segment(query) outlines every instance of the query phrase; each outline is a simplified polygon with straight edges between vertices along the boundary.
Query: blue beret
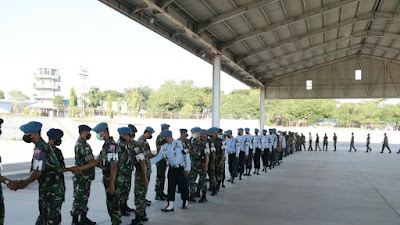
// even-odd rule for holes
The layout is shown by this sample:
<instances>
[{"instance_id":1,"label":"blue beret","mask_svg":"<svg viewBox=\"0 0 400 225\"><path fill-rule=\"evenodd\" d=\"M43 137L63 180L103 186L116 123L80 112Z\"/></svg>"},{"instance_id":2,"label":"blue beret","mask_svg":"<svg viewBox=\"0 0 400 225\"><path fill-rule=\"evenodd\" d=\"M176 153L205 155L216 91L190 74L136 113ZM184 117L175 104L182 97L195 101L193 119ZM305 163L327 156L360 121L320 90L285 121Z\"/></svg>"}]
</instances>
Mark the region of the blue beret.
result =
<instances>
[{"instance_id":1,"label":"blue beret","mask_svg":"<svg viewBox=\"0 0 400 225\"><path fill-rule=\"evenodd\" d=\"M228 130L224 132L227 134L232 134L232 130Z\"/></svg>"},{"instance_id":2,"label":"blue beret","mask_svg":"<svg viewBox=\"0 0 400 225\"><path fill-rule=\"evenodd\" d=\"M207 131L207 133L214 133L215 131L215 129L213 128L209 128Z\"/></svg>"},{"instance_id":3,"label":"blue beret","mask_svg":"<svg viewBox=\"0 0 400 225\"><path fill-rule=\"evenodd\" d=\"M56 140L58 140L62 138L63 136L63 131L59 129L55 129L54 128L50 129L47 133L47 137L48 135L49 139Z\"/></svg>"},{"instance_id":4,"label":"blue beret","mask_svg":"<svg viewBox=\"0 0 400 225\"><path fill-rule=\"evenodd\" d=\"M4 122L3 119L0 118L0 124L2 124Z\"/></svg>"},{"instance_id":5,"label":"blue beret","mask_svg":"<svg viewBox=\"0 0 400 225\"><path fill-rule=\"evenodd\" d=\"M128 126L132 131L132 132L136 133L137 131L137 129L134 125L130 124Z\"/></svg>"},{"instance_id":6,"label":"blue beret","mask_svg":"<svg viewBox=\"0 0 400 225\"><path fill-rule=\"evenodd\" d=\"M145 128L145 131L147 131L151 133L154 133L154 131L152 127L149 126Z\"/></svg>"},{"instance_id":7,"label":"blue beret","mask_svg":"<svg viewBox=\"0 0 400 225\"><path fill-rule=\"evenodd\" d=\"M161 127L164 128L169 128L167 127L171 126L165 123L161 124Z\"/></svg>"},{"instance_id":8,"label":"blue beret","mask_svg":"<svg viewBox=\"0 0 400 225\"><path fill-rule=\"evenodd\" d=\"M131 128L127 127L122 127L118 128L118 130L119 134L126 135L130 134L132 132Z\"/></svg>"},{"instance_id":9,"label":"blue beret","mask_svg":"<svg viewBox=\"0 0 400 225\"><path fill-rule=\"evenodd\" d=\"M245 131L250 131L250 129L249 128L245 128Z\"/></svg>"},{"instance_id":10,"label":"blue beret","mask_svg":"<svg viewBox=\"0 0 400 225\"><path fill-rule=\"evenodd\" d=\"M21 126L20 129L22 132L27 133L32 133L41 131L42 125L40 122L32 121L28 123Z\"/></svg>"},{"instance_id":11,"label":"blue beret","mask_svg":"<svg viewBox=\"0 0 400 225\"><path fill-rule=\"evenodd\" d=\"M259 129L256 128L255 131L258 132L259 132Z\"/></svg>"},{"instance_id":12,"label":"blue beret","mask_svg":"<svg viewBox=\"0 0 400 225\"><path fill-rule=\"evenodd\" d=\"M269 132L265 129L263 129L263 132Z\"/></svg>"},{"instance_id":13,"label":"blue beret","mask_svg":"<svg viewBox=\"0 0 400 225\"><path fill-rule=\"evenodd\" d=\"M207 133L207 130L203 129L201 129L201 133L202 135Z\"/></svg>"},{"instance_id":14,"label":"blue beret","mask_svg":"<svg viewBox=\"0 0 400 225\"><path fill-rule=\"evenodd\" d=\"M238 128L238 131L243 131L243 128Z\"/></svg>"},{"instance_id":15,"label":"blue beret","mask_svg":"<svg viewBox=\"0 0 400 225\"><path fill-rule=\"evenodd\" d=\"M191 130L191 132L201 132L201 128L199 127L193 127Z\"/></svg>"},{"instance_id":16,"label":"blue beret","mask_svg":"<svg viewBox=\"0 0 400 225\"><path fill-rule=\"evenodd\" d=\"M187 133L189 131L186 129L180 129L180 132L183 133Z\"/></svg>"},{"instance_id":17,"label":"blue beret","mask_svg":"<svg viewBox=\"0 0 400 225\"><path fill-rule=\"evenodd\" d=\"M85 125L81 125L77 128L79 128L79 130L86 131L90 131L91 129L89 126Z\"/></svg>"},{"instance_id":18,"label":"blue beret","mask_svg":"<svg viewBox=\"0 0 400 225\"><path fill-rule=\"evenodd\" d=\"M92 130L95 132L99 132L103 131L108 128L108 124L104 122L97 124Z\"/></svg>"},{"instance_id":19,"label":"blue beret","mask_svg":"<svg viewBox=\"0 0 400 225\"><path fill-rule=\"evenodd\" d=\"M172 137L172 132L169 130L165 130L161 132L161 136L167 138L168 137Z\"/></svg>"},{"instance_id":20,"label":"blue beret","mask_svg":"<svg viewBox=\"0 0 400 225\"><path fill-rule=\"evenodd\" d=\"M268 129L269 131L273 131L273 129Z\"/></svg>"},{"instance_id":21,"label":"blue beret","mask_svg":"<svg viewBox=\"0 0 400 225\"><path fill-rule=\"evenodd\" d=\"M217 132L223 132L223 131L220 127Z\"/></svg>"}]
</instances>

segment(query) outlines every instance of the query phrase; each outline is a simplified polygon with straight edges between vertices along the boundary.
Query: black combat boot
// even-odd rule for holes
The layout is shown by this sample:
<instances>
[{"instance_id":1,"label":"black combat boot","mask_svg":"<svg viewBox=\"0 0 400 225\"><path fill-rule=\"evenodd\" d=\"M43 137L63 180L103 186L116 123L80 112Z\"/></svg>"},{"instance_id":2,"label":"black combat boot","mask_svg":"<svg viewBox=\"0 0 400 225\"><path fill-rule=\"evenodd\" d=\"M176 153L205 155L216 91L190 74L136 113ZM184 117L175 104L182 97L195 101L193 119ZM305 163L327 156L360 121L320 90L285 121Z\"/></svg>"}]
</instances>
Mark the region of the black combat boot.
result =
<instances>
[{"instance_id":1,"label":"black combat boot","mask_svg":"<svg viewBox=\"0 0 400 225\"><path fill-rule=\"evenodd\" d=\"M213 188L213 190L211 194L211 196L213 196L217 195L217 191L216 188Z\"/></svg>"},{"instance_id":2,"label":"black combat boot","mask_svg":"<svg viewBox=\"0 0 400 225\"><path fill-rule=\"evenodd\" d=\"M163 193L157 193L155 199L156 200L165 200L165 197L161 194Z\"/></svg>"},{"instance_id":3,"label":"black combat boot","mask_svg":"<svg viewBox=\"0 0 400 225\"><path fill-rule=\"evenodd\" d=\"M147 222L149 219L147 215L146 211L144 211L144 215L145 216L141 217L141 219L143 222Z\"/></svg>"},{"instance_id":4,"label":"black combat boot","mask_svg":"<svg viewBox=\"0 0 400 225\"><path fill-rule=\"evenodd\" d=\"M92 221L88 218L87 219L87 214L85 213L84 212L81 216L80 224L90 225L94 225L97 223Z\"/></svg>"},{"instance_id":5,"label":"black combat boot","mask_svg":"<svg viewBox=\"0 0 400 225\"><path fill-rule=\"evenodd\" d=\"M188 199L188 201L192 202L196 202L196 201L193 194L191 194Z\"/></svg>"},{"instance_id":6,"label":"black combat boot","mask_svg":"<svg viewBox=\"0 0 400 225\"><path fill-rule=\"evenodd\" d=\"M126 209L124 205L121 205L120 208L121 216L129 216L130 214L129 213Z\"/></svg>"},{"instance_id":7,"label":"black combat boot","mask_svg":"<svg viewBox=\"0 0 400 225\"><path fill-rule=\"evenodd\" d=\"M182 209L186 209L188 205L188 200L183 200L182 205L181 209L182 207Z\"/></svg>"},{"instance_id":8,"label":"black combat boot","mask_svg":"<svg viewBox=\"0 0 400 225\"><path fill-rule=\"evenodd\" d=\"M223 179L222 181L222 185L220 185L224 188L225 188L225 184Z\"/></svg>"},{"instance_id":9,"label":"black combat boot","mask_svg":"<svg viewBox=\"0 0 400 225\"><path fill-rule=\"evenodd\" d=\"M143 225L142 218L141 216L137 215L136 214L135 220L134 218L131 222L131 225Z\"/></svg>"},{"instance_id":10,"label":"black combat boot","mask_svg":"<svg viewBox=\"0 0 400 225\"><path fill-rule=\"evenodd\" d=\"M80 216L77 215L73 216L71 225L80 225L81 223L79 221L79 217Z\"/></svg>"},{"instance_id":11,"label":"black combat boot","mask_svg":"<svg viewBox=\"0 0 400 225\"><path fill-rule=\"evenodd\" d=\"M217 188L216 188L218 192L220 189L221 182L217 182Z\"/></svg>"},{"instance_id":12,"label":"black combat boot","mask_svg":"<svg viewBox=\"0 0 400 225\"><path fill-rule=\"evenodd\" d=\"M239 180L242 180L242 173L240 173L239 176Z\"/></svg>"},{"instance_id":13,"label":"black combat boot","mask_svg":"<svg viewBox=\"0 0 400 225\"><path fill-rule=\"evenodd\" d=\"M198 202L201 203L207 202L206 193L203 193L202 197L201 198Z\"/></svg>"},{"instance_id":14,"label":"black combat boot","mask_svg":"<svg viewBox=\"0 0 400 225\"><path fill-rule=\"evenodd\" d=\"M197 191L194 193L193 197L200 197L200 188L197 188Z\"/></svg>"},{"instance_id":15,"label":"black combat boot","mask_svg":"<svg viewBox=\"0 0 400 225\"><path fill-rule=\"evenodd\" d=\"M127 205L127 202L125 202L124 205L126 211L129 212L135 212L135 209L131 208Z\"/></svg>"}]
</instances>

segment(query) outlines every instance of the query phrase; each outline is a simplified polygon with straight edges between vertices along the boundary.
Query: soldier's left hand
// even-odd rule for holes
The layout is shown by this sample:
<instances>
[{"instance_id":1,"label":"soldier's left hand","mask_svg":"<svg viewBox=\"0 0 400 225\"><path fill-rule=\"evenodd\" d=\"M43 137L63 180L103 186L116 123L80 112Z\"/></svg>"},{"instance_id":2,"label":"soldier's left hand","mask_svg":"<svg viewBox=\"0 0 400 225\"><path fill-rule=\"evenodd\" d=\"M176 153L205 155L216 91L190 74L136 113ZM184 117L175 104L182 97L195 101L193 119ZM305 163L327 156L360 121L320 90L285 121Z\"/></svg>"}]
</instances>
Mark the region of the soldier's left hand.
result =
<instances>
[{"instance_id":1,"label":"soldier's left hand","mask_svg":"<svg viewBox=\"0 0 400 225\"><path fill-rule=\"evenodd\" d=\"M248 156L245 156L245 160L249 159L248 158Z\"/></svg>"},{"instance_id":2,"label":"soldier's left hand","mask_svg":"<svg viewBox=\"0 0 400 225\"><path fill-rule=\"evenodd\" d=\"M22 189L26 188L29 184L26 180L21 180L19 181L18 182L18 189Z\"/></svg>"},{"instance_id":3,"label":"soldier's left hand","mask_svg":"<svg viewBox=\"0 0 400 225\"><path fill-rule=\"evenodd\" d=\"M183 174L184 174L185 177L188 177L189 176L189 172L191 171L188 170L184 170Z\"/></svg>"},{"instance_id":4,"label":"soldier's left hand","mask_svg":"<svg viewBox=\"0 0 400 225\"><path fill-rule=\"evenodd\" d=\"M146 188L147 187L149 183L149 181L146 177L144 180L144 184Z\"/></svg>"}]
</instances>

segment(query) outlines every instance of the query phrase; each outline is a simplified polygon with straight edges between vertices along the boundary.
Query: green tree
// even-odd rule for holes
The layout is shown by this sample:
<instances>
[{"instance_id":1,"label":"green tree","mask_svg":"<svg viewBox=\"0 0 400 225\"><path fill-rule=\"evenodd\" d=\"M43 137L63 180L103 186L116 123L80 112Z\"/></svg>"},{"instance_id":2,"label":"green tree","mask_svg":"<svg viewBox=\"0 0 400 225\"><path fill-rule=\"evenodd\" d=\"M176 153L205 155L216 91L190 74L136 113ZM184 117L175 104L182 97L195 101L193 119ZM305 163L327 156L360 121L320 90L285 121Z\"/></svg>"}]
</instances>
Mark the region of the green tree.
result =
<instances>
[{"instance_id":1,"label":"green tree","mask_svg":"<svg viewBox=\"0 0 400 225\"><path fill-rule=\"evenodd\" d=\"M80 111L77 108L77 96L74 88L71 88L70 92L70 96L68 108L68 116L71 118L76 117L74 116L79 115Z\"/></svg>"},{"instance_id":2,"label":"green tree","mask_svg":"<svg viewBox=\"0 0 400 225\"><path fill-rule=\"evenodd\" d=\"M194 107L192 105L188 104L186 105L185 106L181 108L180 112L179 112L182 118L190 118L191 116L194 112Z\"/></svg>"},{"instance_id":3,"label":"green tree","mask_svg":"<svg viewBox=\"0 0 400 225\"><path fill-rule=\"evenodd\" d=\"M122 93L117 91L111 90L107 90L102 93L102 99L103 101L108 99L108 95L112 96L111 97L112 102L113 101L117 101L118 97L124 98L122 97L124 97L124 93Z\"/></svg>"},{"instance_id":4,"label":"green tree","mask_svg":"<svg viewBox=\"0 0 400 225\"><path fill-rule=\"evenodd\" d=\"M53 105L58 108L61 108L65 107L64 98L63 96L59 95L57 95L53 100Z\"/></svg>"},{"instance_id":5,"label":"green tree","mask_svg":"<svg viewBox=\"0 0 400 225\"><path fill-rule=\"evenodd\" d=\"M122 99L123 98L119 97L117 99L117 115L120 116L122 115L121 109L122 107Z\"/></svg>"},{"instance_id":6,"label":"green tree","mask_svg":"<svg viewBox=\"0 0 400 225\"><path fill-rule=\"evenodd\" d=\"M12 91L8 92L8 98L13 101L17 101L22 102L29 100L29 97L25 95L25 94L20 91L16 90L10 90Z\"/></svg>"},{"instance_id":7,"label":"green tree","mask_svg":"<svg viewBox=\"0 0 400 225\"><path fill-rule=\"evenodd\" d=\"M96 108L100 106L101 106L102 96L102 94L99 88L98 87L94 87L92 86L89 91L88 93L89 101L89 107L92 108Z\"/></svg>"},{"instance_id":8,"label":"green tree","mask_svg":"<svg viewBox=\"0 0 400 225\"><path fill-rule=\"evenodd\" d=\"M112 112L112 99L111 94L108 94L107 97L107 109L106 114L107 116L111 116Z\"/></svg>"},{"instance_id":9,"label":"green tree","mask_svg":"<svg viewBox=\"0 0 400 225\"><path fill-rule=\"evenodd\" d=\"M5 93L4 92L0 90L0 99L4 99L5 97Z\"/></svg>"}]
</instances>

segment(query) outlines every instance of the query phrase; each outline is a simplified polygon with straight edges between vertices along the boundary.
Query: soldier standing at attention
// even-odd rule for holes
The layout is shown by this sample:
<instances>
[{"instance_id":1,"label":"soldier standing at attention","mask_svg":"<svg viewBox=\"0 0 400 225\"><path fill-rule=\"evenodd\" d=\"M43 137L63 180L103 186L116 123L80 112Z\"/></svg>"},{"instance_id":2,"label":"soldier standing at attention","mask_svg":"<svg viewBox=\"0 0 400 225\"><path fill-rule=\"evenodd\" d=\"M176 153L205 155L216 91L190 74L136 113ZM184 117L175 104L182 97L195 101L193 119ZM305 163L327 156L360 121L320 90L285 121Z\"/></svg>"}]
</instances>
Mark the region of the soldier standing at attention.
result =
<instances>
[{"instance_id":1,"label":"soldier standing at attention","mask_svg":"<svg viewBox=\"0 0 400 225\"><path fill-rule=\"evenodd\" d=\"M391 153L391 149L389 147L388 142L388 138L386 133L384 133L384 139L382 147L382 151L379 153L383 153L383 152L386 147L389 151L389 153Z\"/></svg>"},{"instance_id":2,"label":"soldier standing at attention","mask_svg":"<svg viewBox=\"0 0 400 225\"><path fill-rule=\"evenodd\" d=\"M211 128L207 130L202 130L201 133L202 137L205 142L206 146L210 151L210 157L208 167L209 167L207 172L209 179L209 183L210 185L208 190L212 191L212 196L214 196L217 194L216 187L215 167L216 163L216 149L214 141L216 140L208 136L215 132L214 128Z\"/></svg>"},{"instance_id":3,"label":"soldier standing at attention","mask_svg":"<svg viewBox=\"0 0 400 225\"><path fill-rule=\"evenodd\" d=\"M268 163L269 157L268 153L269 147L269 138L268 131L265 129L263 129L262 143L261 150L261 156L263 163L263 167L262 171L267 172Z\"/></svg>"},{"instance_id":4,"label":"soldier standing at attention","mask_svg":"<svg viewBox=\"0 0 400 225\"><path fill-rule=\"evenodd\" d=\"M261 140L262 136L259 135L259 129L255 129L255 134L253 137L253 153L252 151L254 162L254 169L255 167L253 174L255 174L259 175L260 165L261 147Z\"/></svg>"},{"instance_id":5,"label":"soldier standing at attention","mask_svg":"<svg viewBox=\"0 0 400 225\"><path fill-rule=\"evenodd\" d=\"M117 183L120 185L117 189L121 190L120 201L120 210L122 216L130 216L130 210L127 205L127 201L129 196L131 185L131 181L133 169L129 154L130 148L129 150L125 139L125 135L130 136L132 129L128 127L122 127L117 130L120 136L117 142L120 148L119 157L118 170L118 174L117 179L119 179Z\"/></svg>"},{"instance_id":6,"label":"soldier standing at attention","mask_svg":"<svg viewBox=\"0 0 400 225\"><path fill-rule=\"evenodd\" d=\"M372 150L370 147L370 135L368 132L366 142L367 152L366 150L367 154L369 151L373 151Z\"/></svg>"},{"instance_id":7,"label":"soldier standing at attention","mask_svg":"<svg viewBox=\"0 0 400 225\"><path fill-rule=\"evenodd\" d=\"M238 130L238 134L236 137L240 151L239 155L238 170L239 176L239 180L241 180L244 172L244 168L246 157L246 136L243 135L243 128L239 128Z\"/></svg>"},{"instance_id":8,"label":"soldier standing at attention","mask_svg":"<svg viewBox=\"0 0 400 225\"><path fill-rule=\"evenodd\" d=\"M82 171L99 165L102 170L103 174L103 184L105 189L106 195L106 201L108 213L111 219L112 225L118 225L122 223L121 217L120 206L120 192L122 191L116 188L121 186L118 182L117 176L119 156L118 153L122 151L120 151L119 146L109 134L108 124L103 122L95 126L92 130L97 133L97 139L104 142L102 149L99 155L95 160L88 163L82 166L77 167Z\"/></svg>"},{"instance_id":9,"label":"soldier standing at attention","mask_svg":"<svg viewBox=\"0 0 400 225\"><path fill-rule=\"evenodd\" d=\"M166 159L163 159L156 164L157 172L155 189L156 195L155 199L158 200L165 200L167 196L164 192L165 181L165 177L167 165L167 163ZM157 136L156 143L157 153L160 151L161 147L161 138L162 140L161 133ZM168 130L170 126L170 125L169 125L165 123L161 124L161 131Z\"/></svg>"},{"instance_id":10,"label":"soldier standing at attention","mask_svg":"<svg viewBox=\"0 0 400 225\"><path fill-rule=\"evenodd\" d=\"M33 182L38 180L39 184L39 215L35 224L61 224L61 207L64 196L63 184L61 178L61 174L62 172L60 164L53 150L42 138L40 133L41 133L42 124L36 121L32 121L21 126L20 129L24 133L23 140L27 143L34 143L35 147L31 164L31 173L29 178L19 181L10 187L12 190L23 189Z\"/></svg>"},{"instance_id":11,"label":"soldier standing at attention","mask_svg":"<svg viewBox=\"0 0 400 225\"><path fill-rule=\"evenodd\" d=\"M74 189L73 193L74 201L73 199L72 209L70 213L73 218L72 225L83 224L96 224L96 223L87 218L88 207L87 207L90 194L91 181L95 179L95 172L94 168L88 168L90 169L83 170L81 174L75 174L73 178L73 185ZM81 125L78 127L79 137L74 148L75 156L75 165L79 167L91 162L95 161L92 151L91 146L87 142L91 137L90 133L91 129L88 125ZM81 217L79 221L79 216Z\"/></svg>"},{"instance_id":12,"label":"soldier standing at attention","mask_svg":"<svg viewBox=\"0 0 400 225\"><path fill-rule=\"evenodd\" d=\"M207 201L206 194L207 192L206 181L207 183L206 174L208 170L209 156L209 149L206 148L205 141L201 140L201 128L196 127L191 130L192 132L192 142L190 146L189 152L192 157L191 165L190 178L190 192L189 201L195 202L194 195L196 187L196 180L199 175L199 185L202 192L202 196L198 203L203 203Z\"/></svg>"},{"instance_id":13,"label":"soldier standing at attention","mask_svg":"<svg viewBox=\"0 0 400 225\"><path fill-rule=\"evenodd\" d=\"M243 174L246 176L251 176L250 172L251 172L252 167L252 163L253 147L253 137L250 133L250 129L249 128L245 128L245 131L246 135L243 135L246 137L245 146L247 153L248 151L248 156L246 160L245 161L246 172Z\"/></svg>"},{"instance_id":14,"label":"soldier standing at attention","mask_svg":"<svg viewBox=\"0 0 400 225\"><path fill-rule=\"evenodd\" d=\"M308 151L313 151L312 144L312 135L310 131L309 136L309 146Z\"/></svg>"},{"instance_id":15,"label":"soldier standing at attention","mask_svg":"<svg viewBox=\"0 0 400 225\"><path fill-rule=\"evenodd\" d=\"M327 151L328 145L328 138L326 132L323 140L323 151Z\"/></svg>"},{"instance_id":16,"label":"soldier standing at attention","mask_svg":"<svg viewBox=\"0 0 400 225\"><path fill-rule=\"evenodd\" d=\"M154 131L154 129L153 128L148 126L147 128L146 126L144 133L139 137L137 142L141 147L144 153L146 160L148 160L156 155L151 153L150 147L147 141L148 139L152 139ZM150 163L147 163L147 171L148 179L150 179L152 170L151 171L151 167ZM151 203L152 202L146 199L146 205L149 206L150 206ZM148 187L147 185L145 193L147 197ZM145 221L148 219L146 217L142 219ZM165 200L165 198L161 198L161 200Z\"/></svg>"},{"instance_id":17,"label":"soldier standing at attention","mask_svg":"<svg viewBox=\"0 0 400 225\"><path fill-rule=\"evenodd\" d=\"M234 183L235 176L236 178L237 176L238 162L240 150L236 140L232 135L232 131L231 130L227 130L225 133L227 134L226 142L225 146L226 145L225 149L227 152L228 156L228 160L229 170L231 177L228 181Z\"/></svg>"},{"instance_id":18,"label":"soldier standing at attention","mask_svg":"<svg viewBox=\"0 0 400 225\"><path fill-rule=\"evenodd\" d=\"M350 145L350 149L349 151L350 153L353 148L355 152L357 151L355 147L354 146L354 133L352 133L352 134Z\"/></svg>"},{"instance_id":19,"label":"soldier standing at attention","mask_svg":"<svg viewBox=\"0 0 400 225\"><path fill-rule=\"evenodd\" d=\"M167 158L169 166L168 173L168 205L161 211L166 212L174 211L173 207L175 199L175 190L177 185L181 191L182 205L182 209L186 209L188 205L189 191L189 175L191 168L191 163L190 159L189 152L185 143L181 141L177 141L173 140L172 136L172 132L168 130L161 131L162 143L160 152L154 157L150 160L152 165L157 162L164 158Z\"/></svg>"},{"instance_id":20,"label":"soldier standing at attention","mask_svg":"<svg viewBox=\"0 0 400 225\"><path fill-rule=\"evenodd\" d=\"M212 192L211 196L215 196L219 190L223 177L223 168L224 170L223 164L224 166L225 151L222 147L222 142L223 140L218 137L218 133L219 129L215 127L214 128L210 128L208 132L210 136L211 142L215 146L210 146L215 148L215 171L215 185Z\"/></svg>"},{"instance_id":21,"label":"soldier standing at attention","mask_svg":"<svg viewBox=\"0 0 400 225\"><path fill-rule=\"evenodd\" d=\"M336 151L337 140L337 136L335 132L333 137L334 145L334 151Z\"/></svg>"},{"instance_id":22,"label":"soldier standing at attention","mask_svg":"<svg viewBox=\"0 0 400 225\"><path fill-rule=\"evenodd\" d=\"M225 177L225 161L229 160L228 159L228 156L226 151L225 148L226 144L225 143L225 138L227 138L223 135L223 131L222 129L218 129L218 133L217 137L221 140L221 149L224 153L223 159L222 170L223 171L219 171L223 174L222 175L221 185L224 189L225 187L225 183L224 185ZM219 190L219 186L218 185L217 190ZM219 175L217 174L217 179ZM218 173L218 171L216 172Z\"/></svg>"},{"instance_id":23,"label":"soldier standing at attention","mask_svg":"<svg viewBox=\"0 0 400 225\"><path fill-rule=\"evenodd\" d=\"M315 149L316 152L319 147L319 151L321 151L321 149L319 145L319 136L317 132L316 136Z\"/></svg>"},{"instance_id":24,"label":"soldier standing at attention","mask_svg":"<svg viewBox=\"0 0 400 225\"><path fill-rule=\"evenodd\" d=\"M128 127L122 127L118 129L120 136L120 147L125 148L125 152L123 149L120 161L125 160L131 160L130 164L136 168L135 176L134 195L135 196L134 201L136 208L135 215L135 219L131 220L131 225L141 225L143 221L148 221L146 213L146 191L148 184L149 178L147 172L147 167L145 158L144 153L139 143L134 140L132 136L136 134L132 133L137 131L133 124L132 126ZM132 130L131 127L133 126L134 128L136 130Z\"/></svg>"}]
</instances>

